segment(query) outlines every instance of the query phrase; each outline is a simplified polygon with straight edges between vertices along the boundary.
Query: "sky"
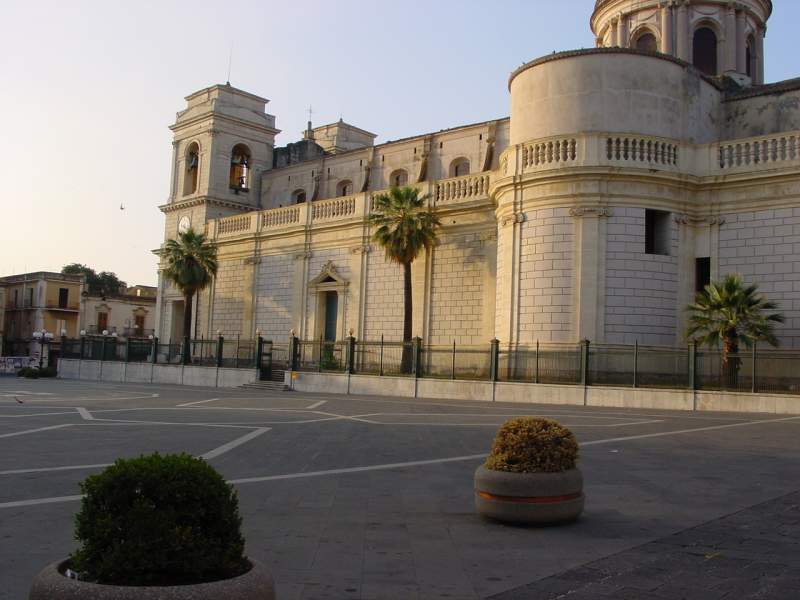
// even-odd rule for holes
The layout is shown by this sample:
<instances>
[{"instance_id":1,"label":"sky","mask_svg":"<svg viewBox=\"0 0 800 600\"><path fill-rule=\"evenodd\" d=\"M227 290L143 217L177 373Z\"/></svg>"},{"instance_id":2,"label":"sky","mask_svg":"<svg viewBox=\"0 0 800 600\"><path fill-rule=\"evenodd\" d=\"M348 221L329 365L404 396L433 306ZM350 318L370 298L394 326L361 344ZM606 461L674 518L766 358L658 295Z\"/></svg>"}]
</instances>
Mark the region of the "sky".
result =
<instances>
[{"instance_id":1,"label":"sky","mask_svg":"<svg viewBox=\"0 0 800 600\"><path fill-rule=\"evenodd\" d=\"M377 143L508 115L507 75L522 63L553 51L595 46L588 24L594 0L347 0L173 1L0 0L0 113L3 119L0 153L0 275L54 269L75 261L115 273L130 284L156 285L156 259L152 252L163 240L164 216L157 207L168 200L172 136L168 128L190 93L227 79L230 58L230 84L269 99L267 111L276 116L279 146L301 138L311 105L316 126L343 119L378 135ZM800 0L776 0L765 44L767 82L800 75L800 59L795 46Z\"/></svg>"}]
</instances>

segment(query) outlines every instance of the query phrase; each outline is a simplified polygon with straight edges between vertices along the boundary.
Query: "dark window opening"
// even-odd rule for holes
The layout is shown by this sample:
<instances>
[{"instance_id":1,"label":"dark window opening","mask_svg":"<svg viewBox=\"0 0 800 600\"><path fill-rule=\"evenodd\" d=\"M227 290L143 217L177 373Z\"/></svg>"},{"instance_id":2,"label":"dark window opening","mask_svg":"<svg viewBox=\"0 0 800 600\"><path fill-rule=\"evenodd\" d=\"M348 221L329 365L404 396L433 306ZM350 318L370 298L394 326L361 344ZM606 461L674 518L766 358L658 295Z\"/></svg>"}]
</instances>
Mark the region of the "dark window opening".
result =
<instances>
[{"instance_id":1,"label":"dark window opening","mask_svg":"<svg viewBox=\"0 0 800 600\"><path fill-rule=\"evenodd\" d=\"M710 28L704 27L695 31L693 39L693 64L702 72L713 77L717 75L717 36Z\"/></svg>"},{"instance_id":2,"label":"dark window opening","mask_svg":"<svg viewBox=\"0 0 800 600\"><path fill-rule=\"evenodd\" d=\"M59 308L67 308L68 304L68 300L69 290L66 288L59 288L59 305L58 303Z\"/></svg>"},{"instance_id":3,"label":"dark window opening","mask_svg":"<svg viewBox=\"0 0 800 600\"><path fill-rule=\"evenodd\" d=\"M710 273L711 266L710 266L710 257L695 258L695 292L700 292L704 290L705 286L709 284L711 280Z\"/></svg>"},{"instance_id":4,"label":"dark window opening","mask_svg":"<svg viewBox=\"0 0 800 600\"><path fill-rule=\"evenodd\" d=\"M670 229L669 212L647 209L645 212L645 253L657 255L669 255Z\"/></svg>"}]
</instances>

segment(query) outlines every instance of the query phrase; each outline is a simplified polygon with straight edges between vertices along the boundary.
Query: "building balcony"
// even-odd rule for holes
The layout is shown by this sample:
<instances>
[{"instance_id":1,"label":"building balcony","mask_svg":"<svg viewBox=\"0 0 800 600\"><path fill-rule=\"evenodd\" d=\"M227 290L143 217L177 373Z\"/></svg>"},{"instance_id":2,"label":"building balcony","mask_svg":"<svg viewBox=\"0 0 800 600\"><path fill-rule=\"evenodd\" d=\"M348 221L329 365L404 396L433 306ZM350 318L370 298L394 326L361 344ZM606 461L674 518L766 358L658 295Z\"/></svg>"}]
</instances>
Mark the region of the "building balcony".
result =
<instances>
[{"instance_id":1,"label":"building balcony","mask_svg":"<svg viewBox=\"0 0 800 600\"><path fill-rule=\"evenodd\" d=\"M80 305L76 303L69 303L65 304L57 303L47 303L43 308L51 311L72 312L80 312Z\"/></svg>"}]
</instances>

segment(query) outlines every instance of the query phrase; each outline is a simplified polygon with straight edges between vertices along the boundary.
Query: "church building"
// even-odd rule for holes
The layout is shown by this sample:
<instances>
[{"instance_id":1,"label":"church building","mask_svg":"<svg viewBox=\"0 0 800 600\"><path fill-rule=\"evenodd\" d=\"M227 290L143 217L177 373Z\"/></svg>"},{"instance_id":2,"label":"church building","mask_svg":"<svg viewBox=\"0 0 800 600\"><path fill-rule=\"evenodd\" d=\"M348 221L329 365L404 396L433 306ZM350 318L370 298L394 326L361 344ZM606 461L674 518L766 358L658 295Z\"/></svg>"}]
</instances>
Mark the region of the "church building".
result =
<instances>
[{"instance_id":1,"label":"church building","mask_svg":"<svg viewBox=\"0 0 800 600\"><path fill-rule=\"evenodd\" d=\"M291 331L303 339L402 339L403 269L385 259L383 250L372 241L368 220L374 197L392 186L414 185L425 195L443 223L438 245L413 263L414 333L430 344L484 345L496 337L503 345L580 341L675 346L685 344L686 306L707 282L737 272L779 305L787 320L777 331L784 347L800 347L800 79L764 83L764 38L773 3L769 0L597 0L590 22L597 48L553 53L525 64L509 75L510 116L375 145L375 134L343 121L307 129L296 143L275 147L276 118L265 110L269 100L227 85L215 85L189 95L173 126L173 167L169 200L163 207L166 240L189 228L204 232L218 244L219 269L213 284L200 293L193 311L193 337L238 336L286 343ZM160 276L156 328L162 341L180 339L184 307L180 292Z\"/></svg>"}]
</instances>

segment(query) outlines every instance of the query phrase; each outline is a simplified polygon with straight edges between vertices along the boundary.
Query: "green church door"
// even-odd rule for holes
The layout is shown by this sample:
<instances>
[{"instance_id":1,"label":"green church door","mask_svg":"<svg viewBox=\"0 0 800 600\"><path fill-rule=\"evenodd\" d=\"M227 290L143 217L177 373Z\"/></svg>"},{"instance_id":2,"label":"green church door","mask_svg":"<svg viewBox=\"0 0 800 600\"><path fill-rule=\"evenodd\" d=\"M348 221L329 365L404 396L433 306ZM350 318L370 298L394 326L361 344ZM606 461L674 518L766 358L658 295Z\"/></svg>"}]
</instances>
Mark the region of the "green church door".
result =
<instances>
[{"instance_id":1,"label":"green church door","mask_svg":"<svg viewBox=\"0 0 800 600\"><path fill-rule=\"evenodd\" d=\"M325 318L324 337L325 341L336 341L338 306L338 293L333 291L325 292Z\"/></svg>"}]
</instances>

